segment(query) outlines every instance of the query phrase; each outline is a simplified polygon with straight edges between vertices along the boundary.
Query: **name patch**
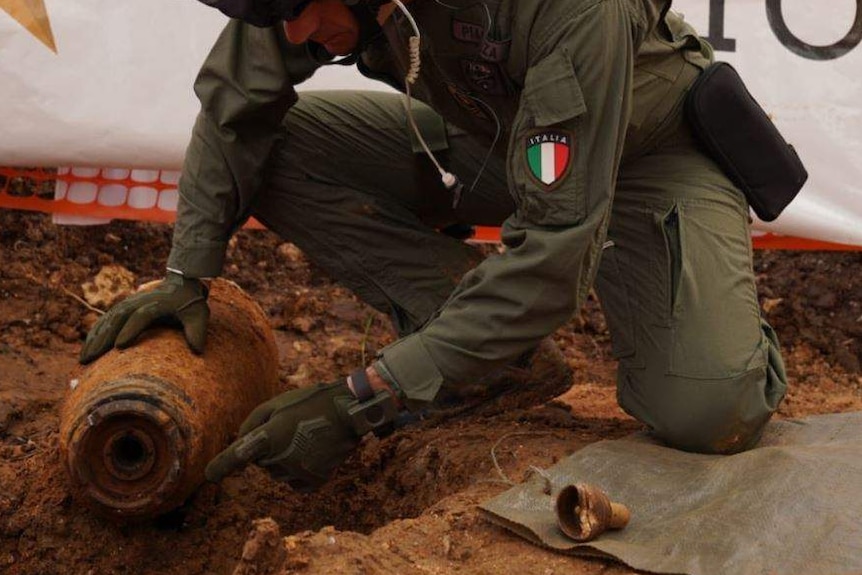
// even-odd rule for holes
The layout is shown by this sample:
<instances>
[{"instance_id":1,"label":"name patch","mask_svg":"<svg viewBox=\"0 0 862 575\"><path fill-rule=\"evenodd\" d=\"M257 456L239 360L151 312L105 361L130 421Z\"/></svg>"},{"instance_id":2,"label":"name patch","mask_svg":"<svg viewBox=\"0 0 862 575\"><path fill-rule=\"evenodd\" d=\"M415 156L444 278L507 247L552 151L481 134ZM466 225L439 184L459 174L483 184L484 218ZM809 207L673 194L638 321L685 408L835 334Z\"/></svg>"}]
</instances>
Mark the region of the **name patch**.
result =
<instances>
[{"instance_id":1,"label":"name patch","mask_svg":"<svg viewBox=\"0 0 862 575\"><path fill-rule=\"evenodd\" d=\"M498 41L488 38L484 38L481 43L480 48L480 54L483 59L490 62L499 63L505 61L508 56L510 44L510 40L502 41Z\"/></svg>"},{"instance_id":2,"label":"name patch","mask_svg":"<svg viewBox=\"0 0 862 575\"><path fill-rule=\"evenodd\" d=\"M481 43L484 36L484 28L480 25L469 22L452 19L452 34L455 39L462 42L474 44L477 44Z\"/></svg>"}]
</instances>

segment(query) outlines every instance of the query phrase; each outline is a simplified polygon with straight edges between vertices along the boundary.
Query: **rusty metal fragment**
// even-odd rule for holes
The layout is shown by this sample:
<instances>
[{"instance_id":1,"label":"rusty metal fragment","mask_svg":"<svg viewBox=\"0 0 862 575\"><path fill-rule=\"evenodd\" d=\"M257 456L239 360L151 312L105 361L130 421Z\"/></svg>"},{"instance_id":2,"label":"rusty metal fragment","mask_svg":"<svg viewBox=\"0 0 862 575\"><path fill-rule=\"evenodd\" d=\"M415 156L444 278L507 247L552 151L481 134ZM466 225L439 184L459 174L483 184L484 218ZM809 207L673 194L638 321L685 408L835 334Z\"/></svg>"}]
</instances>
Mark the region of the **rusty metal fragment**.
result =
<instances>
[{"instance_id":1,"label":"rusty metal fragment","mask_svg":"<svg viewBox=\"0 0 862 575\"><path fill-rule=\"evenodd\" d=\"M114 517L147 518L178 508L203 481L207 462L228 444L245 417L254 407L278 393L278 351L265 314L238 286L223 279L212 282L209 300L211 310L206 351L201 357L191 353L180 330L160 328L147 331L137 344L126 350L112 350L77 375L61 410L60 433L61 454L77 496L93 505L98 511Z\"/></svg>"},{"instance_id":2,"label":"rusty metal fragment","mask_svg":"<svg viewBox=\"0 0 862 575\"><path fill-rule=\"evenodd\" d=\"M595 486L587 484L575 484L563 488L558 495L556 501L556 513L560 529L570 538L579 542L585 542L593 540L608 529L622 529L627 525L630 519L630 511L625 505L611 501L603 491Z\"/></svg>"}]
</instances>

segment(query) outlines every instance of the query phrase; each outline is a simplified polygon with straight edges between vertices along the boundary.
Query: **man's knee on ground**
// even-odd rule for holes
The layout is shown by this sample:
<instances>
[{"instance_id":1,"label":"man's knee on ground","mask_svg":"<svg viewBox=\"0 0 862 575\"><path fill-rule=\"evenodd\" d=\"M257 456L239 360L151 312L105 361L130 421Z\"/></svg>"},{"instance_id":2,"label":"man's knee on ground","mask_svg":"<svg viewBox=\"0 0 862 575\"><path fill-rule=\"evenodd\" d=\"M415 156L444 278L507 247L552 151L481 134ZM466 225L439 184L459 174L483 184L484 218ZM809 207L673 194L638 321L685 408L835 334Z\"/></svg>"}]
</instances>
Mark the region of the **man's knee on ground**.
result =
<instances>
[{"instance_id":1,"label":"man's knee on ground","mask_svg":"<svg viewBox=\"0 0 862 575\"><path fill-rule=\"evenodd\" d=\"M650 427L654 435L671 447L692 452L711 454L732 454L749 449L757 443L767 422L776 409L780 395L774 394L765 367L745 372L733 378L710 380L668 375L658 378L662 381L649 380L649 385L639 388L632 378L620 397L622 406L630 413Z\"/></svg>"},{"instance_id":2,"label":"man's knee on ground","mask_svg":"<svg viewBox=\"0 0 862 575\"><path fill-rule=\"evenodd\" d=\"M757 442L770 415L768 414L757 419L747 421L737 417L718 420L712 414L705 414L699 422L698 414L692 413L688 417L676 419L665 420L660 428L653 429L653 434L669 446L678 449L691 452L707 454L733 454L752 448Z\"/></svg>"}]
</instances>

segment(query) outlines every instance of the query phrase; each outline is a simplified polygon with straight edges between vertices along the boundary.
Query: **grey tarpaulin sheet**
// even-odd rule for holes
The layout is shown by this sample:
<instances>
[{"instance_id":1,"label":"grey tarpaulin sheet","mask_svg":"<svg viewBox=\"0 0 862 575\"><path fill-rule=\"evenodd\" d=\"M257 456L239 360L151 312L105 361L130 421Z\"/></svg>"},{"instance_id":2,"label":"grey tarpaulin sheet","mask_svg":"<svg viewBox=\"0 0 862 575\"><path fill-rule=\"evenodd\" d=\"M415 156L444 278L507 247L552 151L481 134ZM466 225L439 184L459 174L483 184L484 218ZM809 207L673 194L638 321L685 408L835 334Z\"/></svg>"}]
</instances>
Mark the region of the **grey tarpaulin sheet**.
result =
<instances>
[{"instance_id":1,"label":"grey tarpaulin sheet","mask_svg":"<svg viewBox=\"0 0 862 575\"><path fill-rule=\"evenodd\" d=\"M607 532L588 544L577 545L558 529L551 496L545 493L546 480L538 474L480 506L486 517L538 545L565 553L609 555L636 569L659 573L714 574L862 574L862 412L772 422L757 449L731 456L695 455L663 447L642 436L592 444L548 469L554 497L564 485L582 482L592 483L604 489L612 500L627 504L633 513L629 526L621 531Z\"/></svg>"}]
</instances>

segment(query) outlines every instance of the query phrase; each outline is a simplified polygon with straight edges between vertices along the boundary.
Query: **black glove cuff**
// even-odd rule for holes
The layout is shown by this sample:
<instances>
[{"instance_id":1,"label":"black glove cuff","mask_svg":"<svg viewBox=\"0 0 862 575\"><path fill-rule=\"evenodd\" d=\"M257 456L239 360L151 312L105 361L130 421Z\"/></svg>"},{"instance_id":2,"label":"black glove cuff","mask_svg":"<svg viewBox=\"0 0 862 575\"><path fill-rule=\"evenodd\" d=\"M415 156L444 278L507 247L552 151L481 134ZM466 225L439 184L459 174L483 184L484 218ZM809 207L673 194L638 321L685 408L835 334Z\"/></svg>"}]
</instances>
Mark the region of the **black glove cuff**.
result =
<instances>
[{"instance_id":1,"label":"black glove cuff","mask_svg":"<svg viewBox=\"0 0 862 575\"><path fill-rule=\"evenodd\" d=\"M364 368L354 371L348 378L352 391L360 403L367 401L373 398L375 394Z\"/></svg>"}]
</instances>

